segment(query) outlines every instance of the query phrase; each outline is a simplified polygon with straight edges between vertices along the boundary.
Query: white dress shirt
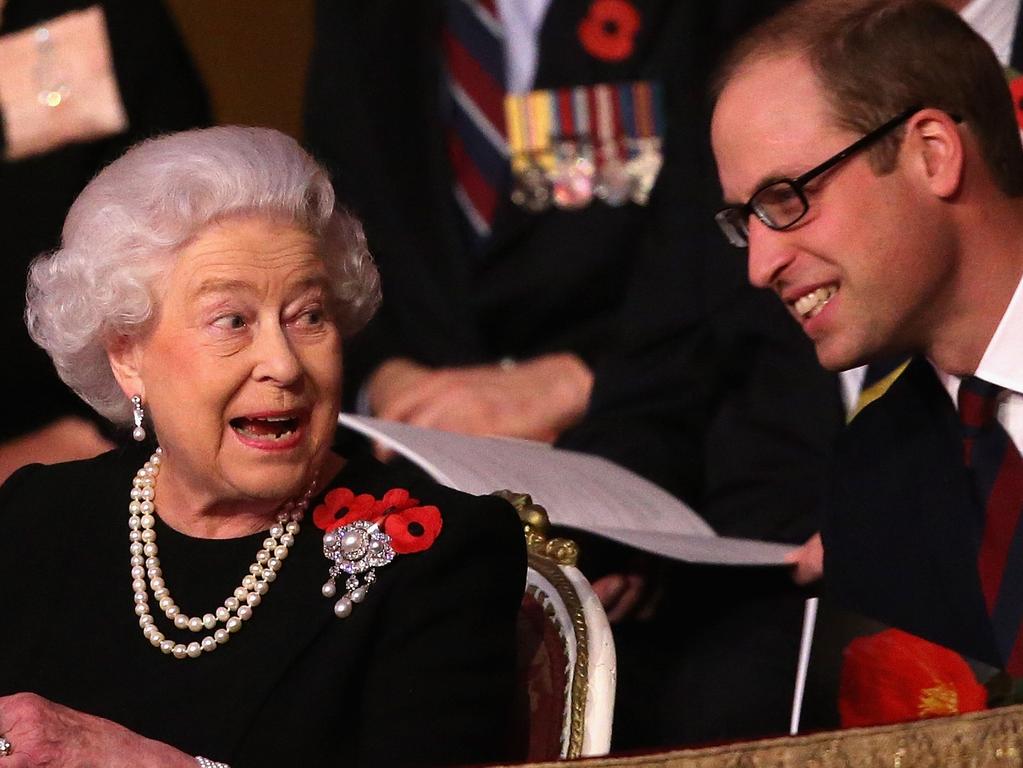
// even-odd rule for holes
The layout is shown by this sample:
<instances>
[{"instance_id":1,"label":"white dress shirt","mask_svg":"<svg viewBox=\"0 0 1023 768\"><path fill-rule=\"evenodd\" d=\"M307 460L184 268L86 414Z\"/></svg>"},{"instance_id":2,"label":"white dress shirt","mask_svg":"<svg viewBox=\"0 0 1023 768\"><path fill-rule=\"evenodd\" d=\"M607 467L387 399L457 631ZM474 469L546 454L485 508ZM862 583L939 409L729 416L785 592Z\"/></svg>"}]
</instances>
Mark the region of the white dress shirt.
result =
<instances>
[{"instance_id":1,"label":"white dress shirt","mask_svg":"<svg viewBox=\"0 0 1023 768\"><path fill-rule=\"evenodd\" d=\"M960 15L971 27L989 43L1002 65L1007 67L1011 56L1014 33L1022 0L973 0L961 10ZM847 414L851 414L856 407L866 373L866 365L840 372L841 395ZM1019 436L1010 431L1017 446L1023 444ZM952 393L954 400L958 389L958 380ZM987 378L978 373L979 378ZM1014 389L1019 392L1018 386Z\"/></svg>"},{"instance_id":2,"label":"white dress shirt","mask_svg":"<svg viewBox=\"0 0 1023 768\"><path fill-rule=\"evenodd\" d=\"M504 32L504 49L506 73L506 90L510 93L523 93L532 89L538 61L540 31L551 0L495 0Z\"/></svg>"},{"instance_id":3,"label":"white dress shirt","mask_svg":"<svg viewBox=\"0 0 1023 768\"><path fill-rule=\"evenodd\" d=\"M987 348L975 373L976 377L1007 389L1000 397L997 417L1019 450L1023 454L1023 280L1021 280ZM938 374L951 397L956 402L961 379L938 370Z\"/></svg>"}]
</instances>

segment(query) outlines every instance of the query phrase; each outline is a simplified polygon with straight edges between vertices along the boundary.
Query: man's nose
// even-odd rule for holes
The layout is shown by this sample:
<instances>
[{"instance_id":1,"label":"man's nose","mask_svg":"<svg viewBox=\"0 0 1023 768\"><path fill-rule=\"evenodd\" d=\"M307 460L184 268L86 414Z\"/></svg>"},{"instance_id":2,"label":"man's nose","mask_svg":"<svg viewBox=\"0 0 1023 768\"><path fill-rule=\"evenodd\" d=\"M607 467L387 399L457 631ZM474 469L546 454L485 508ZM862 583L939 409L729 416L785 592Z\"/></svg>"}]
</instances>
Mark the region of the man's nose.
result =
<instances>
[{"instance_id":1,"label":"man's nose","mask_svg":"<svg viewBox=\"0 0 1023 768\"><path fill-rule=\"evenodd\" d=\"M788 233L771 229L754 216L751 216L749 221L748 244L748 277L751 284L761 288L769 288L773 287L787 266L792 262L795 252L791 245Z\"/></svg>"}]
</instances>

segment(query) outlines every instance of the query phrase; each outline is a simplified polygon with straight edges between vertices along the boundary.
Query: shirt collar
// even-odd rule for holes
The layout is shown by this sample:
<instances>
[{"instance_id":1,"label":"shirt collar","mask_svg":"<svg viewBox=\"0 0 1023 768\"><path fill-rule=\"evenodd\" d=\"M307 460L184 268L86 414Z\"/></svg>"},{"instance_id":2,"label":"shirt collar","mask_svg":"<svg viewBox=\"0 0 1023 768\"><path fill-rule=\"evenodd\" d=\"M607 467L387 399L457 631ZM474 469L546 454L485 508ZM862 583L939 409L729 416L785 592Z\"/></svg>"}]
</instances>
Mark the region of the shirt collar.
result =
<instances>
[{"instance_id":1,"label":"shirt collar","mask_svg":"<svg viewBox=\"0 0 1023 768\"><path fill-rule=\"evenodd\" d=\"M1021 280L981 360L976 372L976 376L991 383L1023 394L1023 280Z\"/></svg>"},{"instance_id":2,"label":"shirt collar","mask_svg":"<svg viewBox=\"0 0 1023 768\"><path fill-rule=\"evenodd\" d=\"M974 375L988 382L1018 393L1023 393L1023 280L1021 280L988 346ZM961 378L943 371L930 361L942 384L954 402L956 402Z\"/></svg>"}]
</instances>

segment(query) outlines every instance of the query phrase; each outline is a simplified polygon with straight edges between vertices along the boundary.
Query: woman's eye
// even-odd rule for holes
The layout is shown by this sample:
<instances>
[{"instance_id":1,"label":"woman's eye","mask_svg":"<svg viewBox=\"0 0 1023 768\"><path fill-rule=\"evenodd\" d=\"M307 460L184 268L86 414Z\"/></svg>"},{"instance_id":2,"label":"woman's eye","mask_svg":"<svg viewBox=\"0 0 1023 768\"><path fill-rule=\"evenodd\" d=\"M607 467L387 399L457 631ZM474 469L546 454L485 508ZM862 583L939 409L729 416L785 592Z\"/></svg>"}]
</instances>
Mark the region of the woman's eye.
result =
<instances>
[{"instance_id":1,"label":"woman's eye","mask_svg":"<svg viewBox=\"0 0 1023 768\"><path fill-rule=\"evenodd\" d=\"M230 314L219 317L212 323L216 327L227 330L236 330L246 327L245 319L239 314Z\"/></svg>"},{"instance_id":2,"label":"woman's eye","mask_svg":"<svg viewBox=\"0 0 1023 768\"><path fill-rule=\"evenodd\" d=\"M313 308L305 311L300 314L298 319L301 324L309 326L314 326L322 324L325 318L323 308Z\"/></svg>"}]
</instances>

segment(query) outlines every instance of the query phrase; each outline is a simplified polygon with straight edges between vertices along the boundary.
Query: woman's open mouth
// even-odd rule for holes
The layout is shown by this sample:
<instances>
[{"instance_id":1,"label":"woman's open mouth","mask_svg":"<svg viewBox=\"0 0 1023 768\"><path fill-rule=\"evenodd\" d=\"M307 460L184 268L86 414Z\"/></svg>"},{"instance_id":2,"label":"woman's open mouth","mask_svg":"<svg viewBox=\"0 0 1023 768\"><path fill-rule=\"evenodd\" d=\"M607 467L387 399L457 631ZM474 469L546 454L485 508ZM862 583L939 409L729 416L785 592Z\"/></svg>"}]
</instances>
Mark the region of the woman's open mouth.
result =
<instances>
[{"instance_id":1,"label":"woman's open mouth","mask_svg":"<svg viewBox=\"0 0 1023 768\"><path fill-rule=\"evenodd\" d=\"M290 447L298 441L301 435L301 428L306 419L296 413L287 415L265 415L238 417L230 420L230 427L246 445L263 448L283 448Z\"/></svg>"}]
</instances>

